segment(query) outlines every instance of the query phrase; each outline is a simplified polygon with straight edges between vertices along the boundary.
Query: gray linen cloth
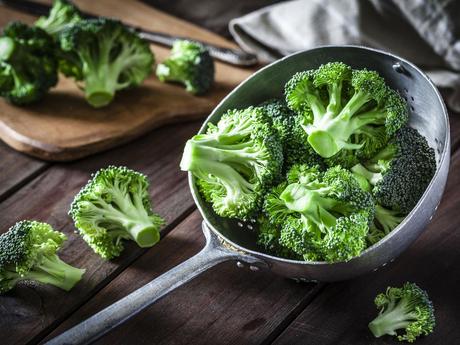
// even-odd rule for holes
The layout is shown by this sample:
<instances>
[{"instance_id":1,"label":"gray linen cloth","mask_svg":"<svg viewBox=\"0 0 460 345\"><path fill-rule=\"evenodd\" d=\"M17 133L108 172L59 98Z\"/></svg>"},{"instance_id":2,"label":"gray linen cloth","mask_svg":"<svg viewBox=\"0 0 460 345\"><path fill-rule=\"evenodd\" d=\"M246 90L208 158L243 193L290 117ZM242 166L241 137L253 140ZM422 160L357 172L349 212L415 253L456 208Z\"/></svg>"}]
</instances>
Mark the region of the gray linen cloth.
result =
<instances>
[{"instance_id":1,"label":"gray linen cloth","mask_svg":"<svg viewBox=\"0 0 460 345\"><path fill-rule=\"evenodd\" d=\"M295 0L269 6L230 21L229 28L233 37L244 50L255 53L262 62L270 62L286 55L320 45L339 44L356 44L370 46L389 51L410 60L424 69L437 86L451 90L447 98L448 106L453 110L460 112L460 1L456 0Z\"/></svg>"}]
</instances>

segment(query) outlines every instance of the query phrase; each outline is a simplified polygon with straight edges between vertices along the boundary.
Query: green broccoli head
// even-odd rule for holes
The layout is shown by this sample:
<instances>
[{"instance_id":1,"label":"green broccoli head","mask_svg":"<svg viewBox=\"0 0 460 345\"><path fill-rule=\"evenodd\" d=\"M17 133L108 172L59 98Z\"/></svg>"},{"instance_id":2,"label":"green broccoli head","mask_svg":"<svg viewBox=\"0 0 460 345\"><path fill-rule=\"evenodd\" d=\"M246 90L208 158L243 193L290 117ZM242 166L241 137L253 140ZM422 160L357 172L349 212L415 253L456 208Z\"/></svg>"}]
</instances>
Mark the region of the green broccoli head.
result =
<instances>
[{"instance_id":1,"label":"green broccoli head","mask_svg":"<svg viewBox=\"0 0 460 345\"><path fill-rule=\"evenodd\" d=\"M376 72L364 69L352 71L350 67L340 62L333 62L321 66L317 69L298 73L286 84L285 91L287 103L290 108L303 116L304 122L303 127L308 136L308 142L317 153L324 158L331 159L330 165L346 163L349 167L354 158L348 156L356 156L357 159L370 156L383 147L391 136L408 121L408 114L406 102L394 91L388 88L383 78ZM348 151L340 154L342 150Z\"/></svg>"},{"instance_id":2,"label":"green broccoli head","mask_svg":"<svg viewBox=\"0 0 460 345\"><path fill-rule=\"evenodd\" d=\"M375 217L370 229L368 236L368 244L372 245L378 242L382 239L392 231L405 219L405 215L401 214L400 212L388 209L379 204L375 204Z\"/></svg>"},{"instance_id":3,"label":"green broccoli head","mask_svg":"<svg viewBox=\"0 0 460 345\"><path fill-rule=\"evenodd\" d=\"M40 17L35 23L35 27L36 26L41 28L51 35L55 36L66 26L74 24L82 20L83 19L81 13L77 7L69 1L65 0L54 0L53 5L48 15Z\"/></svg>"},{"instance_id":4,"label":"green broccoli head","mask_svg":"<svg viewBox=\"0 0 460 345\"><path fill-rule=\"evenodd\" d=\"M74 199L69 212L76 226L83 238L95 252L105 259L111 259L120 255L123 249L123 240L133 240L141 247L151 247L160 240L159 228L164 224L164 220L152 211L148 190L149 184L145 175L123 167L110 166L98 171Z\"/></svg>"},{"instance_id":5,"label":"green broccoli head","mask_svg":"<svg viewBox=\"0 0 460 345\"><path fill-rule=\"evenodd\" d=\"M5 98L13 104L22 105L38 101L44 96L49 89L57 83L57 60L54 53L54 43L52 39L46 32L39 28L29 27L25 24L17 22L13 22L6 26L0 39L0 96Z\"/></svg>"},{"instance_id":6,"label":"green broccoli head","mask_svg":"<svg viewBox=\"0 0 460 345\"><path fill-rule=\"evenodd\" d=\"M4 293L10 290L20 281L36 281L53 285L68 291L80 280L85 270L76 268L65 263L58 257L57 252L67 238L64 234L56 231L48 224L29 220L18 222L5 233L0 236L0 293Z\"/></svg>"},{"instance_id":7,"label":"green broccoli head","mask_svg":"<svg viewBox=\"0 0 460 345\"><path fill-rule=\"evenodd\" d=\"M257 244L259 245L268 253L275 256L295 260L301 260L303 257L292 250L284 246L280 242L280 227L276 225L271 223L266 216L260 215L258 218L258 231Z\"/></svg>"},{"instance_id":8,"label":"green broccoli head","mask_svg":"<svg viewBox=\"0 0 460 345\"><path fill-rule=\"evenodd\" d=\"M387 146L370 159L354 166L352 170L355 174L364 177L373 187L372 192L378 203L385 207L398 212L404 215L410 212L423 194L435 173L436 169L436 164L434 150L430 148L425 138L414 129L409 127L404 127L397 132L394 137Z\"/></svg>"},{"instance_id":9,"label":"green broccoli head","mask_svg":"<svg viewBox=\"0 0 460 345\"><path fill-rule=\"evenodd\" d=\"M388 335L397 336L400 341L414 342L418 337L432 333L435 326L434 308L426 292L419 287L414 283L406 283L400 288L388 287L385 293L378 294L375 300L375 304L380 311L378 316L369 324L369 328L375 337L380 337L384 335ZM404 334L397 335L397 330L403 330Z\"/></svg>"},{"instance_id":10,"label":"green broccoli head","mask_svg":"<svg viewBox=\"0 0 460 345\"><path fill-rule=\"evenodd\" d=\"M264 102L260 105L264 110L271 120L274 128L278 134L283 146L284 160L283 170L286 172L295 164L306 164L310 166L317 165L323 166L324 164L321 158L311 147L307 141L308 136L302 128L303 118L293 111L289 109L284 101L279 99L272 99Z\"/></svg>"},{"instance_id":11,"label":"green broccoli head","mask_svg":"<svg viewBox=\"0 0 460 345\"><path fill-rule=\"evenodd\" d=\"M374 207L371 195L361 189L358 183L351 173L340 167L331 168L324 172L317 166L294 165L288 173L286 181L273 188L265 198L264 211L269 221L280 228L280 243L287 248L302 256L306 260L325 261L332 262L347 261L360 254L365 247L369 224L373 217Z\"/></svg>"},{"instance_id":12,"label":"green broccoli head","mask_svg":"<svg viewBox=\"0 0 460 345\"><path fill-rule=\"evenodd\" d=\"M160 81L165 82L176 82L181 83L186 86L186 91L196 95L201 95L207 92L212 86L214 82L214 76L215 70L213 60L206 47L197 42L185 40L176 40L173 45L170 57L157 66L156 74Z\"/></svg>"},{"instance_id":13,"label":"green broccoli head","mask_svg":"<svg viewBox=\"0 0 460 345\"><path fill-rule=\"evenodd\" d=\"M64 28L59 36L59 40L62 52L62 61L60 65L61 70L65 75L73 77L81 82L81 86L84 91L88 103L94 107L100 107L108 105L113 99L117 91L139 85L150 75L154 61L154 56L147 42L139 37L134 31L127 28L120 21L104 18L82 20L75 24Z\"/></svg>"},{"instance_id":14,"label":"green broccoli head","mask_svg":"<svg viewBox=\"0 0 460 345\"><path fill-rule=\"evenodd\" d=\"M283 160L281 143L268 118L262 108L250 107L242 110L231 110L224 114L217 125L210 124L207 133L196 135L187 142L180 165L183 171L190 171L197 179L197 183L202 195L206 201L210 202L218 216L245 219L252 217L259 208L264 194L269 187L279 176Z\"/></svg>"}]
</instances>

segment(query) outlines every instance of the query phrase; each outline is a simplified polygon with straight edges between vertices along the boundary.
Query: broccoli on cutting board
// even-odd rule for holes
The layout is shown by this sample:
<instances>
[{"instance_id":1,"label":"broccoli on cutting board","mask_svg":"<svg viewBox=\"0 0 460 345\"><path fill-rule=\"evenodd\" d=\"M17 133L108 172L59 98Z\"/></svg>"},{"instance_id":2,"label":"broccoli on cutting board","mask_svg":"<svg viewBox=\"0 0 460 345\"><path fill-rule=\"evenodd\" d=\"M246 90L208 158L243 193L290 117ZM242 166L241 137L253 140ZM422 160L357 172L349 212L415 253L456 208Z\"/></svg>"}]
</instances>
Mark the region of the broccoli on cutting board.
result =
<instances>
[{"instance_id":1,"label":"broccoli on cutting board","mask_svg":"<svg viewBox=\"0 0 460 345\"><path fill-rule=\"evenodd\" d=\"M35 221L24 220L17 223L13 226L5 233L0 236L0 293L4 293L12 289L18 282L25 281L35 281L56 286L67 291L73 288L75 284L79 282L85 270L76 268L62 261L57 254L57 252L67 238L63 233L56 231L48 224Z\"/></svg>"},{"instance_id":2,"label":"broccoli on cutting board","mask_svg":"<svg viewBox=\"0 0 460 345\"><path fill-rule=\"evenodd\" d=\"M76 25L66 26L59 34L60 47L62 51L60 65L60 71L67 76L75 78L80 87L84 90L86 99L90 105L97 108L105 106L112 102L117 91L128 88L138 86L151 74L154 61L154 56L148 43L132 30L124 26L120 21L104 18L80 20Z\"/></svg>"},{"instance_id":3,"label":"broccoli on cutting board","mask_svg":"<svg viewBox=\"0 0 460 345\"><path fill-rule=\"evenodd\" d=\"M156 74L159 80L163 82L175 82L183 84L188 92L197 95L201 95L207 92L212 86L214 82L214 77L215 69L213 60L208 51L203 45L197 42L185 40L177 40L173 45L170 57L158 65L156 70Z\"/></svg>"},{"instance_id":4,"label":"broccoli on cutting board","mask_svg":"<svg viewBox=\"0 0 460 345\"><path fill-rule=\"evenodd\" d=\"M63 29L64 27L75 24L83 19L82 15L79 9L72 3L66 0L54 0L53 5L48 15L49 16L42 16L36 21L34 25L41 28L51 35L56 37Z\"/></svg>"},{"instance_id":5,"label":"broccoli on cutting board","mask_svg":"<svg viewBox=\"0 0 460 345\"><path fill-rule=\"evenodd\" d=\"M39 101L47 92L52 87L56 85L58 78L57 70L58 68L57 59L55 55L55 45L52 38L44 31L37 27L30 27L25 24L17 22L12 22L4 28L2 36L0 36L0 96L12 103L18 105L23 105Z\"/></svg>"}]
</instances>

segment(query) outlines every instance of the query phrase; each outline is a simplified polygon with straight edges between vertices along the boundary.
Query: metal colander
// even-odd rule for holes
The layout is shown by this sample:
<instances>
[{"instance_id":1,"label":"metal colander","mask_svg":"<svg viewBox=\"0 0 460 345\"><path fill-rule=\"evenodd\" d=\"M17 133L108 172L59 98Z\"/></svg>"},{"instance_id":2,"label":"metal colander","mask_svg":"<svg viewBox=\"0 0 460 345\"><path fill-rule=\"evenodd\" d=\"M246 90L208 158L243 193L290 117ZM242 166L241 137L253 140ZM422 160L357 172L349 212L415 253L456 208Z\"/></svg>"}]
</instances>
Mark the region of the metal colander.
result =
<instances>
[{"instance_id":1,"label":"metal colander","mask_svg":"<svg viewBox=\"0 0 460 345\"><path fill-rule=\"evenodd\" d=\"M203 231L206 237L206 246L201 252L139 289L78 325L50 341L49 344L82 344L91 342L148 306L172 290L188 281L205 270L223 261L236 260L240 266L248 264L251 270L268 269L279 275L299 280L329 282L349 279L382 267L393 260L412 243L422 232L431 219L439 204L446 184L450 158L450 135L447 111L439 92L427 76L411 63L397 56L374 49L355 46L325 46L297 53L279 60L260 70L243 82L221 102L203 124L200 133L205 131L209 122L216 123L227 110L235 108L242 108L258 104L270 98L282 97L284 85L296 72L316 68L320 65L332 61L341 61L355 68L365 68L377 71L393 89L397 90L408 103L410 115L410 126L415 128L427 138L429 145L435 149L437 166L436 172L429 186L416 206L400 225L381 241L368 248L359 256L347 262L335 263L297 261L279 258L263 253L256 243L256 221L243 222L222 218L216 215L209 204L202 199L196 187L193 176L189 174L190 188L196 204L203 217Z\"/></svg>"}]
</instances>

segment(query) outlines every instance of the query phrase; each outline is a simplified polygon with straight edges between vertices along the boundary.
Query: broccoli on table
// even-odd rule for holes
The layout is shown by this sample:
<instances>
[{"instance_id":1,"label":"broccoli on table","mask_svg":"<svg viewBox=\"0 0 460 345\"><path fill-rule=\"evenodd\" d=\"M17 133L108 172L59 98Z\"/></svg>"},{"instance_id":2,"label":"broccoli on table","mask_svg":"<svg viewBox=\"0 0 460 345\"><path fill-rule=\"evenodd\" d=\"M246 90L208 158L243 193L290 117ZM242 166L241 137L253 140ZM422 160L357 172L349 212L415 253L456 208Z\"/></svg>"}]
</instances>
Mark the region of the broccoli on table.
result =
<instances>
[{"instance_id":1,"label":"broccoli on table","mask_svg":"<svg viewBox=\"0 0 460 345\"><path fill-rule=\"evenodd\" d=\"M139 37L137 33L127 28L119 21L111 19L100 18L95 19L82 20L74 25L66 26L59 35L59 39L63 60L60 64L60 69L65 75L73 77L80 82L88 103L94 107L102 107L108 105L113 99L117 91L139 85L151 74L154 57L147 42Z\"/></svg>"},{"instance_id":2,"label":"broccoli on table","mask_svg":"<svg viewBox=\"0 0 460 345\"><path fill-rule=\"evenodd\" d=\"M332 159L330 165L340 164L344 166L355 163L354 156L361 158L369 157L386 144L396 131L407 123L408 115L406 103L396 92L388 88L384 80L377 72L364 69L360 70L353 70L345 64L340 62L332 62L321 66L317 69L296 73L285 86L286 101L289 107L304 117L302 127L308 135L308 142L319 155L325 158Z\"/></svg>"},{"instance_id":3,"label":"broccoli on table","mask_svg":"<svg viewBox=\"0 0 460 345\"><path fill-rule=\"evenodd\" d=\"M133 240L141 247L151 247L160 240L159 228L164 224L164 220L152 211L148 190L149 184L145 175L123 167L110 166L98 171L74 199L69 212L74 221L76 226L83 238L95 252L105 259L109 259L119 256L123 249L123 240Z\"/></svg>"},{"instance_id":4,"label":"broccoli on table","mask_svg":"<svg viewBox=\"0 0 460 345\"><path fill-rule=\"evenodd\" d=\"M6 26L0 39L0 96L5 98L13 104L22 105L38 101L43 98L47 91L57 83L57 70L58 66L54 51L54 44L53 40L46 32L39 28L33 27L29 27L25 24L17 22L13 22Z\"/></svg>"},{"instance_id":5,"label":"broccoli on table","mask_svg":"<svg viewBox=\"0 0 460 345\"><path fill-rule=\"evenodd\" d=\"M0 293L4 293L10 290L20 281L36 281L47 284L51 284L67 291L73 288L76 283L80 281L85 270L76 268L64 262L58 257L57 252L67 238L63 233L56 231L48 224L35 221L24 220L17 223L13 226L4 234L0 235Z\"/></svg>"},{"instance_id":6,"label":"broccoli on table","mask_svg":"<svg viewBox=\"0 0 460 345\"><path fill-rule=\"evenodd\" d=\"M379 315L369 324L369 328L375 337L380 337L384 335L388 335L397 336L398 340L413 343L419 336L431 334L435 326L434 308L426 292L419 287L414 283L406 283L400 288L392 287L388 287L385 293L382 293L376 296L375 301L376 306L380 309ZM405 333L397 335L397 330L401 330Z\"/></svg>"},{"instance_id":7,"label":"broccoli on table","mask_svg":"<svg viewBox=\"0 0 460 345\"><path fill-rule=\"evenodd\" d=\"M51 35L56 36L66 26L74 24L82 20L83 18L80 11L74 4L69 1L65 0L54 0L53 5L48 15L40 17L35 23L35 27L36 26L41 28Z\"/></svg>"},{"instance_id":8,"label":"broccoli on table","mask_svg":"<svg viewBox=\"0 0 460 345\"><path fill-rule=\"evenodd\" d=\"M410 212L417 203L429 184L436 170L436 165L434 151L428 144L425 138L414 129L409 127L404 127L397 132L394 138L390 141L388 145L370 159L356 165L351 169L355 175L363 177L373 186L372 193L379 204L391 210L396 211L404 215Z\"/></svg>"},{"instance_id":9,"label":"broccoli on table","mask_svg":"<svg viewBox=\"0 0 460 345\"><path fill-rule=\"evenodd\" d=\"M307 135L301 125L301 117L287 107L286 103L282 100L278 99L272 99L262 103L260 105L271 119L274 128L278 134L283 146L284 164L283 170L287 171L292 165L296 164L319 165L323 167L324 163L319 155L307 143Z\"/></svg>"},{"instance_id":10,"label":"broccoli on table","mask_svg":"<svg viewBox=\"0 0 460 345\"><path fill-rule=\"evenodd\" d=\"M369 224L373 217L374 205L370 194L362 190L356 180L351 173L340 167L329 168L326 172L321 171L318 166L295 165L290 170L286 181L275 187L266 195L264 206L264 212L271 224L279 227L280 244L309 261L325 261L332 262L347 261L360 254L366 248L366 239L369 229Z\"/></svg>"},{"instance_id":11,"label":"broccoli on table","mask_svg":"<svg viewBox=\"0 0 460 345\"><path fill-rule=\"evenodd\" d=\"M254 215L260 207L264 193L279 176L283 160L281 143L268 118L262 108L251 107L243 110L231 110L224 114L216 125L210 123L206 134L196 135L187 141L180 165L183 171L190 171L197 179L197 184L205 200L211 203L216 213L221 216L243 219L248 219Z\"/></svg>"},{"instance_id":12,"label":"broccoli on table","mask_svg":"<svg viewBox=\"0 0 460 345\"><path fill-rule=\"evenodd\" d=\"M165 82L176 82L184 84L187 91L193 94L201 95L207 92L212 86L214 82L214 62L207 49L201 44L197 42L184 40L176 40L173 45L170 57L157 66L156 74L160 81Z\"/></svg>"}]
</instances>

